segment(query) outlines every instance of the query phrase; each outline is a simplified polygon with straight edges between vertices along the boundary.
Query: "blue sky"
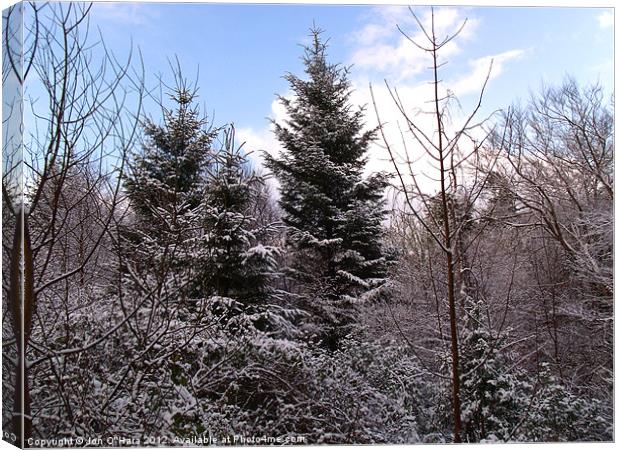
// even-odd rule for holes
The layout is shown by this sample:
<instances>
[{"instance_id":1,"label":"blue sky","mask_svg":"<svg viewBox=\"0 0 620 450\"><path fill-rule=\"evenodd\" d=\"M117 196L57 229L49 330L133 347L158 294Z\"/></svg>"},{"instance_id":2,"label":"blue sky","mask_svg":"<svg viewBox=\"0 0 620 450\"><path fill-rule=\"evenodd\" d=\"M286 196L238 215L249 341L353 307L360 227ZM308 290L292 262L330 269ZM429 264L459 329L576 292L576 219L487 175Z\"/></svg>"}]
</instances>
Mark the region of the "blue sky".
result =
<instances>
[{"instance_id":1,"label":"blue sky","mask_svg":"<svg viewBox=\"0 0 620 450\"><path fill-rule=\"evenodd\" d=\"M192 80L200 67L199 87L202 101L206 102L209 109L214 109L217 121L234 122L244 126L259 126L264 123L275 94L287 92L287 83L281 78L287 70L298 74L303 68L300 59L302 47L314 19L319 26L327 30L334 44L330 52L336 61L346 61L352 45L347 38L360 24L360 15L369 9L341 6L267 5L194 4L108 4L95 5L92 22L100 26L107 42L114 48L125 48L130 35L143 52L147 72L161 71L165 79L169 77L167 58L177 56L188 77Z\"/></svg>"},{"instance_id":2,"label":"blue sky","mask_svg":"<svg viewBox=\"0 0 620 450\"><path fill-rule=\"evenodd\" d=\"M362 105L370 102L368 85L372 82L384 122L396 121L397 117L383 86L384 79L397 88L410 108L422 107L428 99L428 60L400 35L396 27L397 23L415 38L420 36L415 22L405 6L370 5L242 4L107 2L94 4L91 15L91 25L99 27L108 48L121 57L127 54L130 41L143 52L148 87L155 87L158 73L168 82L173 81L167 59L177 56L187 77L193 79L199 71L198 81L200 100L218 125L234 121L240 139L247 142L247 148L277 152L278 144L273 138L268 117L283 120L285 113L276 100L276 94L289 95L287 82L281 77L288 71L302 75L301 45L308 41L309 29L315 22L330 39L329 57L334 62L352 65L351 80L356 91L351 100ZM469 21L462 33L443 54L448 63L442 70L442 78L465 107L474 101L492 60L493 67L483 106L483 113L506 107L520 98L525 99L530 91L538 91L542 82L557 86L568 74L584 84L600 81L610 96L613 88L614 46L613 9L580 7L437 7L436 16L439 32L455 29L466 17ZM415 7L415 11L423 21L428 20L429 7ZM369 109L369 127L377 122L373 112ZM147 103L147 109L158 119L154 105Z\"/></svg>"},{"instance_id":3,"label":"blue sky","mask_svg":"<svg viewBox=\"0 0 620 450\"><path fill-rule=\"evenodd\" d=\"M353 64L352 77L365 76L379 81L386 77L394 84L422 79L429 74L421 73L407 79L399 79L401 67L381 67L359 56L372 50L368 30L381 27L384 34L377 42L393 44L399 41L396 23L416 32L405 8L383 6L323 5L258 5L168 3L102 3L94 6L91 22L100 27L107 44L119 54L125 53L130 39L142 50L147 73L154 85L154 73L161 72L165 79L170 79L166 59L177 55L186 74L192 79L200 66L199 82L201 98L216 115L216 121L233 121L241 127L260 127L271 114L271 106L276 93L285 94L288 88L281 76L287 71L301 73L301 47L313 22L325 30L331 44L329 54L332 61ZM611 91L613 84L613 10L597 8L523 7L456 7L458 19L468 17L468 24L458 44L462 50L450 56L446 74L469 71L472 60L513 51L522 51L502 64L501 73L494 78L489 88L486 103L490 107L504 107L518 97L526 97L529 89L538 89L542 80L558 84L567 73L585 83L599 80ZM419 14L424 14L428 8L415 8Z\"/></svg>"}]
</instances>

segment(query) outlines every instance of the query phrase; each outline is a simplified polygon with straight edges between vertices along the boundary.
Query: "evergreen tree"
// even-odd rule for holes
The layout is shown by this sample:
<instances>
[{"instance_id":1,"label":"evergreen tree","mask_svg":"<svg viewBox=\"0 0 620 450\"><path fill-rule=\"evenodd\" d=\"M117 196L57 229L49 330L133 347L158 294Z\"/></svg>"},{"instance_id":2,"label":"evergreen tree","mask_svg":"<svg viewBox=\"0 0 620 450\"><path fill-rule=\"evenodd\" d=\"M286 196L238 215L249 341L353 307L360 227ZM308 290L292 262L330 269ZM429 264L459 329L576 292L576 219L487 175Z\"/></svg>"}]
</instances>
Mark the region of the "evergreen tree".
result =
<instances>
[{"instance_id":1,"label":"evergreen tree","mask_svg":"<svg viewBox=\"0 0 620 450\"><path fill-rule=\"evenodd\" d=\"M312 29L312 45L306 47L303 59L308 79L304 80L292 74L285 75L295 95L294 100L279 97L290 118L283 124L275 123L275 134L285 149L278 158L267 156L267 165L279 180L281 187L280 203L286 228L286 243L292 256L288 273L297 283L301 300L318 321L319 328L315 334L326 347L335 348L339 340L349 332L356 316L355 304L363 297L375 293L383 283L386 272L386 260L381 246L382 222L384 218L383 191L386 186L385 175L376 174L364 179L363 172L367 159L365 155L375 135L375 130L363 131L363 109L357 109L349 104L351 90L347 69L327 62L326 45L321 39L321 30Z\"/></svg>"},{"instance_id":2,"label":"evergreen tree","mask_svg":"<svg viewBox=\"0 0 620 450\"><path fill-rule=\"evenodd\" d=\"M126 177L125 186L134 214L134 221L123 233L126 252L130 259L147 273L155 266L161 267L167 277L174 279L175 286L186 285L180 293L195 300L218 296L238 301L237 310L243 305L265 303L276 268L277 247L260 244L276 231L272 224L258 226L252 210L253 205L264 192L260 189L264 180L249 169L247 158L241 147L235 147L234 127L211 129L195 104L196 90L188 88L182 77L177 76L177 86L169 95L174 104L174 109L163 108L164 124L159 125L150 120L145 120L144 129L146 139L141 152L135 155L130 164L131 170ZM222 148L216 148L218 135L222 137Z\"/></svg>"},{"instance_id":3,"label":"evergreen tree","mask_svg":"<svg viewBox=\"0 0 620 450\"><path fill-rule=\"evenodd\" d=\"M180 435L202 433L212 422L211 418L200 419L201 402L214 405L214 411L226 404L227 383L233 384L243 377L231 370L216 383L222 390L210 388L203 375L220 367L231 367L231 355L243 348L239 360L255 345L262 358L292 328L285 315L294 313L269 305L277 248L263 244L275 229L269 225L258 226L252 205L265 193L260 187L263 180L249 169L246 156L234 141L234 128L210 130L194 105L195 93L181 85L170 96L176 107L173 111L164 108L164 126L145 121L146 142L141 153L134 155L125 183L134 219L125 224L120 233L122 247L119 256L121 271L117 295L126 309L136 311L127 323L121 345L128 360L140 356L160 363L146 366L139 376L151 386L158 387L134 403L141 411L157 411L152 414L132 413L140 420L144 418L150 423L136 425L146 430L165 422L164 431ZM217 146L220 135L224 139L221 148ZM153 417L162 410L167 417ZM241 371L249 369L241 364Z\"/></svg>"},{"instance_id":4,"label":"evergreen tree","mask_svg":"<svg viewBox=\"0 0 620 450\"><path fill-rule=\"evenodd\" d=\"M219 130L211 128L196 104L197 89L186 82L178 70L175 75L176 85L168 94L173 106L169 107L162 105L163 123L159 124L149 118L143 121L144 140L140 151L132 155L124 182L124 187L130 201L132 216L131 221L121 225L120 234L124 265L130 264L134 271L139 271L143 279L160 286L169 285L169 289L178 290L178 298L203 298L207 296L199 290L206 274L203 269L209 256L205 249L200 248L198 239L202 233L201 220L204 215L206 179L216 156L212 146Z\"/></svg>"},{"instance_id":5,"label":"evergreen tree","mask_svg":"<svg viewBox=\"0 0 620 450\"><path fill-rule=\"evenodd\" d=\"M211 146L219 131L207 127L207 117L201 117L199 109L195 104L197 92L186 85L184 80L179 79L176 86L169 95L175 106L174 110L162 106L164 122L161 126L150 119L146 119L143 126L146 139L140 152L134 156L125 180L125 189L131 200L133 209L144 222L159 222L161 209L180 214L197 207L201 200L206 172L210 161L213 157Z\"/></svg>"},{"instance_id":6,"label":"evergreen tree","mask_svg":"<svg viewBox=\"0 0 620 450\"><path fill-rule=\"evenodd\" d=\"M257 219L253 214L253 206L265 192L261 189L265 181L250 168L241 146L236 148L234 127L231 126L223 132L223 148L217 153L215 165L206 185L206 201L204 226L206 231L201 245L210 251L208 266L204 271L209 274L205 280L204 290L211 294L235 299L246 305L265 301L270 290L271 281L277 268L276 258L279 253L278 247L262 244L276 231L273 224L258 225Z\"/></svg>"},{"instance_id":7,"label":"evergreen tree","mask_svg":"<svg viewBox=\"0 0 620 450\"><path fill-rule=\"evenodd\" d=\"M464 433L468 442L478 442L493 436L500 439L506 439L518 418L522 389L515 373L510 373L510 367L514 365L502 347L507 344L508 333L504 331L494 337L485 316L486 309L483 302L466 296L465 301L466 320L463 334L461 339L462 365L461 377Z\"/></svg>"}]
</instances>

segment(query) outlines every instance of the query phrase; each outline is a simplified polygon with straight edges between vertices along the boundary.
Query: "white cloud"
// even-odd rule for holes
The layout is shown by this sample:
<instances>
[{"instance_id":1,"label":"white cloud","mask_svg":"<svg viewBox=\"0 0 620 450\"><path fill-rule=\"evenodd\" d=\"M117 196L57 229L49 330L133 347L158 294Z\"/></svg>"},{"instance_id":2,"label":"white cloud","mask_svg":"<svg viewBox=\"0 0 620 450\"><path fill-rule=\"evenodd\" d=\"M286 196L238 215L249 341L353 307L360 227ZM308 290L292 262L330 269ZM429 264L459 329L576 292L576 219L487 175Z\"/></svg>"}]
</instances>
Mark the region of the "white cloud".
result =
<instances>
[{"instance_id":1,"label":"white cloud","mask_svg":"<svg viewBox=\"0 0 620 450\"><path fill-rule=\"evenodd\" d=\"M244 127L236 129L236 134L239 141L245 143L244 147L246 151L251 152L251 157L258 160L262 161L261 153L265 152L273 156L277 156L282 148L279 142L275 137L274 130L274 125L270 122L265 128L257 129L250 127ZM280 123L284 122L288 117L286 110L279 100L275 99L271 104L271 110L270 119ZM286 96L291 98L291 93Z\"/></svg>"},{"instance_id":2,"label":"white cloud","mask_svg":"<svg viewBox=\"0 0 620 450\"><path fill-rule=\"evenodd\" d=\"M352 36L358 47L354 52L351 61L357 70L372 72L378 72L394 81L401 81L423 73L432 61L430 55L417 47L411 40L420 45L424 45L426 40L424 33L420 30L415 18L408 8L399 6L375 7L373 20ZM461 9L447 8L439 8L434 11L434 27L436 35L441 39L449 36L457 30L466 19L463 15ZM459 35L459 40L463 41L472 37L478 24L478 20L469 20L466 26ZM442 58L448 58L459 53L461 49L455 40L446 44L442 49ZM418 18L427 30L431 29L432 17L430 11L426 10L421 14L417 14ZM397 26L407 35L401 33Z\"/></svg>"},{"instance_id":3,"label":"white cloud","mask_svg":"<svg viewBox=\"0 0 620 450\"><path fill-rule=\"evenodd\" d=\"M359 31L355 33L353 39L356 43L369 46L374 44L380 41L389 36L390 36L391 32L387 27L377 24L368 24Z\"/></svg>"},{"instance_id":4,"label":"white cloud","mask_svg":"<svg viewBox=\"0 0 620 450\"><path fill-rule=\"evenodd\" d=\"M152 8L148 8L148 4L141 2L95 2L93 5L93 12L97 19L111 21L119 24L137 26L141 26L149 24L155 13Z\"/></svg>"},{"instance_id":5,"label":"white cloud","mask_svg":"<svg viewBox=\"0 0 620 450\"><path fill-rule=\"evenodd\" d=\"M241 127L236 130L236 136L239 143L243 143L245 151L249 153L249 157L256 167L260 168L265 176L269 175L265 169L264 158L264 152L274 157L278 156L282 150L282 146L275 136L274 131L274 126L271 122L265 127L260 129L256 129L252 127ZM270 118L281 124L288 116L284 107L279 100L274 100L271 105L271 111ZM274 177L269 177L266 181L274 187L278 186L277 181ZM291 97L290 92L287 97Z\"/></svg>"},{"instance_id":6,"label":"white cloud","mask_svg":"<svg viewBox=\"0 0 620 450\"><path fill-rule=\"evenodd\" d=\"M457 79L450 83L450 88L453 94L457 96L465 96L465 95L479 92L482 88L487 75L489 76L489 81L499 76L503 71L506 62L513 60L518 59L523 55L525 51L521 49L515 49L495 55L478 58L468 63L472 69L470 73Z\"/></svg>"},{"instance_id":7,"label":"white cloud","mask_svg":"<svg viewBox=\"0 0 620 450\"><path fill-rule=\"evenodd\" d=\"M600 28L604 28L613 27L614 23L614 13L611 11L606 11L597 16Z\"/></svg>"},{"instance_id":8,"label":"white cloud","mask_svg":"<svg viewBox=\"0 0 620 450\"><path fill-rule=\"evenodd\" d=\"M359 79L354 82L355 91L352 98L354 103L367 105L367 128L377 127L380 119L387 140L400 170L406 181L410 181L412 173L417 177L422 189L426 191L432 190L436 182L431 177L437 173L435 161L427 155L422 147L415 143L410 131L392 96L396 94L402 102L402 106L404 110L420 129L425 130L433 130L435 118L428 111L433 94L433 87L427 83L403 83L396 85L390 84L391 94L385 83ZM369 162L366 168L367 173L383 171L390 173L395 173L394 164L390 158L390 154L383 141L380 133L377 140L371 145L368 155ZM436 136L430 131L429 138L433 140ZM373 97L368 86L371 81ZM378 111L378 118L374 108Z\"/></svg>"},{"instance_id":9,"label":"white cloud","mask_svg":"<svg viewBox=\"0 0 620 450\"><path fill-rule=\"evenodd\" d=\"M358 36L357 40L359 44L353 55L355 70L353 102L362 105L366 104L368 127L376 127L378 123L368 85L373 85L374 99L386 136L399 168L406 181L410 182L413 174L416 178L421 190L428 193L437 190L438 164L414 138L402 113L392 97L397 95L403 109L420 130L424 130L430 140L437 142L435 117L432 113L434 93L434 86L428 81L433 77L429 69L432 64L431 55L415 46L394 27L397 22L419 44L424 44L426 38L407 8L393 7L378 15L361 31L370 30L365 39ZM450 74L450 66L440 68L440 78L444 81L439 87L440 99L450 95L462 99L479 93L489 72L492 60L493 66L488 81L498 77L505 69L506 64L521 57L525 50L515 49L496 54L471 59L464 70ZM480 22L475 18L470 18L456 39L445 45L440 51L440 64L445 61L457 63L466 56L468 43L474 38ZM441 40L446 39L461 27L466 18L463 9L441 8L435 10L434 19L435 35ZM378 141L370 149L368 171L396 172L380 136ZM461 127L470 113L460 109L460 105L453 103L454 108L450 111L450 118L446 117L446 131L449 136ZM431 14L427 9L417 17L428 31L431 27ZM482 131L473 133L480 140ZM392 87L392 94L386 86L384 80Z\"/></svg>"}]
</instances>

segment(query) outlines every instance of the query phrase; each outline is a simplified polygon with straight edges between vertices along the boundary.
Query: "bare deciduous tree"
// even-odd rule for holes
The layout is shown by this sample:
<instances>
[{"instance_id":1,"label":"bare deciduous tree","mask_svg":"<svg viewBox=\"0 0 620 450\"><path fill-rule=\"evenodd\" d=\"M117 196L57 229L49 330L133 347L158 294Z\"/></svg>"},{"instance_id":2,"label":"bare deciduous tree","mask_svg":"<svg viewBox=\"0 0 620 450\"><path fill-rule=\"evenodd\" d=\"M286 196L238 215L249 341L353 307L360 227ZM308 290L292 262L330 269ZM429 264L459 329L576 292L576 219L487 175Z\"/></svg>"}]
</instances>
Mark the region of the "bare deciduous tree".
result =
<instances>
[{"instance_id":1,"label":"bare deciduous tree","mask_svg":"<svg viewBox=\"0 0 620 450\"><path fill-rule=\"evenodd\" d=\"M125 155L136 133L142 98L142 74L133 71L131 51L123 63L108 51L102 40L94 42L89 33L88 16L91 6L77 3L46 5L32 3L13 6L6 11L4 42L3 79L14 79L21 88L27 86L26 98L15 98L14 108L21 109L27 104L24 114L28 126L23 137L23 152L15 163L25 189L16 196L12 194L11 178L3 175L3 203L15 217L15 244L11 250L11 282L3 287L8 301L7 313L13 322L17 352L15 378L15 396L12 431L17 436L17 445L24 445L32 434L32 419L29 380L34 372L36 363L47 362L54 356L76 353L88 347L64 348L48 340L54 331L60 310L65 312L63 320L67 328L80 305L66 303L78 298L74 284L78 279L84 288L88 272L95 270L97 256L102 250L106 235L121 199L119 174L123 171ZM17 49L11 35L23 20L25 44ZM64 309L57 301L65 298ZM16 56L23 50L18 62Z\"/></svg>"},{"instance_id":2,"label":"bare deciduous tree","mask_svg":"<svg viewBox=\"0 0 620 450\"><path fill-rule=\"evenodd\" d=\"M514 204L512 214L499 218L506 225L527 230L539 244L529 246L540 303L534 310L544 311L543 329L549 330L558 374L567 380L567 368L572 366L571 377L578 380L577 385L610 381L612 347L613 250L614 116L600 86L580 88L573 79L567 79L561 87L543 89L539 95L533 95L526 107L509 109L503 116L502 125L506 136L495 144L504 151L500 162L492 168L486 163L482 169L504 180L503 188ZM594 344L598 351L590 351Z\"/></svg>"},{"instance_id":3,"label":"bare deciduous tree","mask_svg":"<svg viewBox=\"0 0 620 450\"><path fill-rule=\"evenodd\" d=\"M449 119L449 102L453 97L442 85L440 70L445 63L440 58L441 50L456 38L465 25L466 20L455 33L442 37L437 35L434 10L431 8L430 25L426 25L410 10L424 36L424 42L418 42L399 28L402 34L416 47L430 56L433 93L430 102L432 110L423 112L432 115L434 122L433 130L424 129L413 113L408 110L404 99L386 81L386 87L405 126L405 130L400 129L403 154L396 150L397 145L388 136L387 125L383 123L373 93L373 101L383 143L388 153L399 181L397 188L401 195L405 214L415 218L443 256L445 264L442 283L446 288L445 294L449 320L449 330L454 442L461 442L462 436L460 384L459 341L459 303L467 293L470 283L468 279L469 263L466 259L466 250L478 237L480 233L469 236L467 231L475 220L472 216L475 204L483 191L488 177L476 169L475 161L479 158L478 151L485 143L488 133L482 138L475 136L475 130L481 129L484 122L477 119L491 67L482 87L478 100L473 109L453 131ZM436 170L435 187L425 191L415 170L411 147L421 149ZM442 291L435 286L434 294L437 298L437 315L440 327L440 310L443 306Z\"/></svg>"}]
</instances>

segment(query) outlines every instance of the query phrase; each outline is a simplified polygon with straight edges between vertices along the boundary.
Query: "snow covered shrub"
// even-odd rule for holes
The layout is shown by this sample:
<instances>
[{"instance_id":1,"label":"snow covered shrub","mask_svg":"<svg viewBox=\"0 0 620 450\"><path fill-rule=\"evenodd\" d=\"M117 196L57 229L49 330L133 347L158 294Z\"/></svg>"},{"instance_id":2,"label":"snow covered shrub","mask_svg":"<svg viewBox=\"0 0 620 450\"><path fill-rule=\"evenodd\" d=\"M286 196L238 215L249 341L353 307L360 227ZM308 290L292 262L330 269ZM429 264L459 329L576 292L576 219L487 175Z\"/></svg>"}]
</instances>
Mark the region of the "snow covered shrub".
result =
<instances>
[{"instance_id":1,"label":"snow covered shrub","mask_svg":"<svg viewBox=\"0 0 620 450\"><path fill-rule=\"evenodd\" d=\"M466 298L466 316L460 342L461 356L461 395L463 438L468 442L527 442L611 440L612 426L603 416L601 402L584 395L577 395L552 375L548 364L543 363L538 374L526 372L518 366L515 356L510 350L510 330L495 332L489 328L484 301ZM422 425L419 429L424 442L451 440L451 385L444 379L434 382L439 389L431 391L434 399L426 415L419 414L417 418ZM448 356L443 364L451 364Z\"/></svg>"},{"instance_id":2,"label":"snow covered shrub","mask_svg":"<svg viewBox=\"0 0 620 450\"><path fill-rule=\"evenodd\" d=\"M342 347L332 355L320 355L315 376L319 398L316 406L326 409L325 413L332 417L331 428L320 427L325 431L317 436L319 443L410 443L419 441L416 418L416 414L419 408L418 387L421 371L404 349L391 343L380 344L349 338L343 342Z\"/></svg>"},{"instance_id":3,"label":"snow covered shrub","mask_svg":"<svg viewBox=\"0 0 620 450\"><path fill-rule=\"evenodd\" d=\"M193 377L176 382L182 386L193 386L194 400L185 399L182 394L177 396L179 402L168 418L176 435L205 432L212 435L270 436L274 438L303 437L308 444L327 443L407 443L419 441L415 416L419 408L419 381L420 371L401 348L350 340L337 352L309 348L304 344L273 335L248 327L226 350L206 361ZM184 387L176 387L180 393L184 393Z\"/></svg>"},{"instance_id":4,"label":"snow covered shrub","mask_svg":"<svg viewBox=\"0 0 620 450\"><path fill-rule=\"evenodd\" d=\"M579 441L611 441L613 437L613 424L601 416L602 405L598 400L575 394L552 375L548 364L543 363L540 374L537 379L533 378L522 381L519 401L521 406L519 421L514 424L514 428L508 439L515 441L534 441L539 442L558 441L562 442Z\"/></svg>"},{"instance_id":5,"label":"snow covered shrub","mask_svg":"<svg viewBox=\"0 0 620 450\"><path fill-rule=\"evenodd\" d=\"M500 330L495 336L486 319L488 312L483 301L466 297L466 318L464 332L461 338L461 351L462 417L466 440L470 442L478 442L491 436L505 438L509 436L519 413L518 392L518 381L514 372L509 369L512 365L509 349L505 349L509 330Z\"/></svg>"}]
</instances>

